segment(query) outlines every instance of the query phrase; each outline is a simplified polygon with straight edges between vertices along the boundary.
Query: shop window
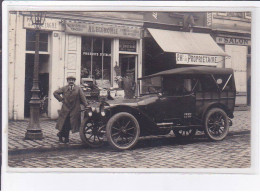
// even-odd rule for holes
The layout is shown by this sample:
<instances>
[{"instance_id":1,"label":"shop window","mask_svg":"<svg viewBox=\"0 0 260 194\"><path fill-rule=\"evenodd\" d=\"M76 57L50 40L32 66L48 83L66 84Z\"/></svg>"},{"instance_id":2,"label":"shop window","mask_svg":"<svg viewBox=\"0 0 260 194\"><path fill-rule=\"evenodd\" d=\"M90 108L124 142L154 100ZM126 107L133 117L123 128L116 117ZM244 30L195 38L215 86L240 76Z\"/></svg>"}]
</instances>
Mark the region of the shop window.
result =
<instances>
[{"instance_id":1,"label":"shop window","mask_svg":"<svg viewBox=\"0 0 260 194\"><path fill-rule=\"evenodd\" d=\"M35 51L35 40L36 42L35 35L35 31L29 30L27 30L26 33L26 50L29 51ZM48 33L41 32L40 34L39 43L39 51L49 52L48 51Z\"/></svg>"},{"instance_id":2,"label":"shop window","mask_svg":"<svg viewBox=\"0 0 260 194\"><path fill-rule=\"evenodd\" d=\"M110 87L111 83L110 81L111 79L111 39L106 38L92 37L82 37L82 45L81 76L83 78L91 77L95 79L98 86L103 87Z\"/></svg>"}]
</instances>

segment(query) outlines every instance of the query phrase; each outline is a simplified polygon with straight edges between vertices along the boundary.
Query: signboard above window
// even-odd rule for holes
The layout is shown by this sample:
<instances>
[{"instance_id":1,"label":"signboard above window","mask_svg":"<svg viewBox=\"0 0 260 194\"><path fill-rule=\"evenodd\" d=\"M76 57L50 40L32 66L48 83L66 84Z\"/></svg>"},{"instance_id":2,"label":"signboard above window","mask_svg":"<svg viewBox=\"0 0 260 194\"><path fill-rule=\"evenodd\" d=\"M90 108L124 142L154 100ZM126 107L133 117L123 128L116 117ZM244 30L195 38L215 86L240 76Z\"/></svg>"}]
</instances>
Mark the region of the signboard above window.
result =
<instances>
[{"instance_id":1,"label":"signboard above window","mask_svg":"<svg viewBox=\"0 0 260 194\"><path fill-rule=\"evenodd\" d=\"M127 26L110 24L92 23L83 23L71 22L67 21L66 24L66 32L72 34L76 34L92 36L100 36L117 38L119 37L123 38L127 38L140 39L141 37L141 28L132 26Z\"/></svg>"},{"instance_id":2,"label":"signboard above window","mask_svg":"<svg viewBox=\"0 0 260 194\"><path fill-rule=\"evenodd\" d=\"M176 63L178 64L195 65L200 65L213 66L217 66L223 59L223 57L221 56L216 56L200 55L190 54L176 53Z\"/></svg>"},{"instance_id":3,"label":"signboard above window","mask_svg":"<svg viewBox=\"0 0 260 194\"><path fill-rule=\"evenodd\" d=\"M119 40L119 51L134 52L136 52L136 41L134 40Z\"/></svg>"}]
</instances>

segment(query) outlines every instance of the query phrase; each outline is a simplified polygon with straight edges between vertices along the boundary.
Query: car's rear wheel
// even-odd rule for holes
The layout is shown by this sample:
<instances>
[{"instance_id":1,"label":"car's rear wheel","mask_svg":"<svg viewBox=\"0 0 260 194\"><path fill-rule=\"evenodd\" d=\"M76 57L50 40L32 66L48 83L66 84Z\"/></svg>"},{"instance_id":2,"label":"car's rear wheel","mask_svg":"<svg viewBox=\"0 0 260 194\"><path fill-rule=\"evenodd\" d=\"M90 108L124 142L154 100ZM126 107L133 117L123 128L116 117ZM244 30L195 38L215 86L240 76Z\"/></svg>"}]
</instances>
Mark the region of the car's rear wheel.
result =
<instances>
[{"instance_id":1,"label":"car's rear wheel","mask_svg":"<svg viewBox=\"0 0 260 194\"><path fill-rule=\"evenodd\" d=\"M83 143L91 147L99 147L103 145L104 143L105 127L106 126L101 124L93 122L92 119L86 118L85 118L81 124L80 131L80 137Z\"/></svg>"},{"instance_id":2,"label":"car's rear wheel","mask_svg":"<svg viewBox=\"0 0 260 194\"><path fill-rule=\"evenodd\" d=\"M192 129L188 128L186 129L181 129L175 130L173 131L174 135L178 138L191 138L195 136L197 130L196 129Z\"/></svg>"},{"instance_id":3,"label":"car's rear wheel","mask_svg":"<svg viewBox=\"0 0 260 194\"><path fill-rule=\"evenodd\" d=\"M205 118L205 134L211 139L217 141L223 140L227 135L229 130L229 120L227 114L222 109L218 108L214 108L210 110L209 110L206 115Z\"/></svg>"},{"instance_id":4,"label":"car's rear wheel","mask_svg":"<svg viewBox=\"0 0 260 194\"><path fill-rule=\"evenodd\" d=\"M137 142L140 134L140 127L138 122L136 118L132 115L126 112L116 113L113 117L111 117L107 124L106 129L107 140L112 147L119 150L124 150L132 148Z\"/></svg>"}]
</instances>

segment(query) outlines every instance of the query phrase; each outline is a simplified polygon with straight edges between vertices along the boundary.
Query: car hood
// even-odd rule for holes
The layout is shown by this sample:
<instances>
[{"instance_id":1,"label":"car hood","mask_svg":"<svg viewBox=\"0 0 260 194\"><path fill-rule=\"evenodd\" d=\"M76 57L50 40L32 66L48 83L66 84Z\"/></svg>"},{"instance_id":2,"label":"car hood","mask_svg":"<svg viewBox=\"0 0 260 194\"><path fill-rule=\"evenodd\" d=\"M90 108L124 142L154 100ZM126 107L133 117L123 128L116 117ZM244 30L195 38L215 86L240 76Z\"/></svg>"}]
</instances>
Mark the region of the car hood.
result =
<instances>
[{"instance_id":1,"label":"car hood","mask_svg":"<svg viewBox=\"0 0 260 194\"><path fill-rule=\"evenodd\" d=\"M137 106L146 105L154 102L158 99L158 95L156 94L149 94L151 95L147 95L131 99L124 99L120 98L112 100L105 101L111 106L109 107L111 107L119 105L133 106Z\"/></svg>"}]
</instances>

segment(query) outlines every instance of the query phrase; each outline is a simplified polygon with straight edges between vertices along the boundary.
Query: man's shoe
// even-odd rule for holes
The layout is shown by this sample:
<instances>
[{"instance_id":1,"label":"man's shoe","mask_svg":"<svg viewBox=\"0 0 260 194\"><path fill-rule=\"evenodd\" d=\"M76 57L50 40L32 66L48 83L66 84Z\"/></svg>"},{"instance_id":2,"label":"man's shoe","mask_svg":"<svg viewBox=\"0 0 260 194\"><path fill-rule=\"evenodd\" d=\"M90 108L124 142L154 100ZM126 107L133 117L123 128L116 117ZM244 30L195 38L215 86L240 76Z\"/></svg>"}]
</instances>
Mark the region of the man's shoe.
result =
<instances>
[{"instance_id":1,"label":"man's shoe","mask_svg":"<svg viewBox=\"0 0 260 194\"><path fill-rule=\"evenodd\" d=\"M65 138L64 143L69 143L69 138Z\"/></svg>"},{"instance_id":2,"label":"man's shoe","mask_svg":"<svg viewBox=\"0 0 260 194\"><path fill-rule=\"evenodd\" d=\"M57 133L57 135L59 138L59 142L64 143L61 135L60 133L61 132Z\"/></svg>"}]
</instances>

